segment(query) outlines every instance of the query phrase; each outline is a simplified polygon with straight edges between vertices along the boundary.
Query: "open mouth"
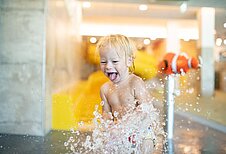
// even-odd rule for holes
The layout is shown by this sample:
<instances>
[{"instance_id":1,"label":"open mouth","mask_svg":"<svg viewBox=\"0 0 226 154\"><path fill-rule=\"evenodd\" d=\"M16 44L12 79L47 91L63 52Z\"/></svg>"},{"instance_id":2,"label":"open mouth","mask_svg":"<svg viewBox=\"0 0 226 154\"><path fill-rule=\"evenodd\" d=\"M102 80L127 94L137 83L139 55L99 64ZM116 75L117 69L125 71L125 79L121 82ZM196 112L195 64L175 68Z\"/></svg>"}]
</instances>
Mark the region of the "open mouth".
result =
<instances>
[{"instance_id":1,"label":"open mouth","mask_svg":"<svg viewBox=\"0 0 226 154\"><path fill-rule=\"evenodd\" d=\"M110 80L113 81L117 78L118 74L117 72L107 72L107 75Z\"/></svg>"}]
</instances>

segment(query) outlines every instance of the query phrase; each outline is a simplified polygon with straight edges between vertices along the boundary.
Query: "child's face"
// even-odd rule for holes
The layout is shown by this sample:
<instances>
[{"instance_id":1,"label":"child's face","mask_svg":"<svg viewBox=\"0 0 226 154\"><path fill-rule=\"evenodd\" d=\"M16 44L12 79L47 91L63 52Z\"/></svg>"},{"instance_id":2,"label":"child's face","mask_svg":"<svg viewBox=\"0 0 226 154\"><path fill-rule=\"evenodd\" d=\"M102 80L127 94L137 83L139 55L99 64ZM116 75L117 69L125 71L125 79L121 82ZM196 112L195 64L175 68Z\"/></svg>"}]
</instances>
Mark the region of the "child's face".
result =
<instances>
[{"instance_id":1,"label":"child's face","mask_svg":"<svg viewBox=\"0 0 226 154\"><path fill-rule=\"evenodd\" d=\"M105 49L100 50L100 67L103 73L114 83L118 83L124 80L128 76L129 72L129 68L127 64L127 59L126 61L125 55L121 54L117 54L117 52L113 49L109 48L105 48Z\"/></svg>"}]
</instances>

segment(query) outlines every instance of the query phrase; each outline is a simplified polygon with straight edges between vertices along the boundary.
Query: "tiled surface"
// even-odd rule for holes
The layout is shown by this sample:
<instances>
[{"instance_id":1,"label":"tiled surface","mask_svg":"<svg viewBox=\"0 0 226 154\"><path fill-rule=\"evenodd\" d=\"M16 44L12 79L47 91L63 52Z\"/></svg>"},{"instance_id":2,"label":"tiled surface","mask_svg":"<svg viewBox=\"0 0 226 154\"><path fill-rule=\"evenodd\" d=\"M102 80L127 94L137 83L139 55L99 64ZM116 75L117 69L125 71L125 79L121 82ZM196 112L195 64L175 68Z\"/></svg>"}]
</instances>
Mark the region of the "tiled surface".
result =
<instances>
[{"instance_id":1,"label":"tiled surface","mask_svg":"<svg viewBox=\"0 0 226 154\"><path fill-rule=\"evenodd\" d=\"M189 120L185 118L175 114L175 119L174 142L174 153L177 154L226 154L226 134L217 131ZM67 153L71 152L65 149L64 142L67 141L71 134L69 132L57 131L51 131L44 139L43 137L25 136L8 135L0 134L0 153L3 154L19 153L24 154L49 154L56 153L58 154L63 153Z\"/></svg>"}]
</instances>

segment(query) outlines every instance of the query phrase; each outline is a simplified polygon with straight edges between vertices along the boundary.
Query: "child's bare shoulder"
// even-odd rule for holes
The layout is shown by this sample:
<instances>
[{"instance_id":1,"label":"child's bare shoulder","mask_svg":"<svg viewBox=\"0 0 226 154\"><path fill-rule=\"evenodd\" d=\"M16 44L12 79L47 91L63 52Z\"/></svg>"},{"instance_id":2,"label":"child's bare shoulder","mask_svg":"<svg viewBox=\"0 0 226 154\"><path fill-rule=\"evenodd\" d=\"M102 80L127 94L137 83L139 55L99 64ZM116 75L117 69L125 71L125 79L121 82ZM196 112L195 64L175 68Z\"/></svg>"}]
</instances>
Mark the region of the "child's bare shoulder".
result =
<instances>
[{"instance_id":1,"label":"child's bare shoulder","mask_svg":"<svg viewBox=\"0 0 226 154\"><path fill-rule=\"evenodd\" d=\"M133 84L142 84L145 82L142 80L143 79L138 76L134 74L133 75L132 73L130 82Z\"/></svg>"},{"instance_id":2,"label":"child's bare shoulder","mask_svg":"<svg viewBox=\"0 0 226 154\"><path fill-rule=\"evenodd\" d=\"M142 80L143 79L138 76L134 75L131 77L130 84L130 86L135 89L139 89L140 90L144 88L145 86L146 88L145 84L146 83Z\"/></svg>"},{"instance_id":3,"label":"child's bare shoulder","mask_svg":"<svg viewBox=\"0 0 226 154\"><path fill-rule=\"evenodd\" d=\"M105 93L107 90L107 88L108 90L110 86L110 82L107 82L103 84L100 89L101 91L101 92Z\"/></svg>"}]
</instances>

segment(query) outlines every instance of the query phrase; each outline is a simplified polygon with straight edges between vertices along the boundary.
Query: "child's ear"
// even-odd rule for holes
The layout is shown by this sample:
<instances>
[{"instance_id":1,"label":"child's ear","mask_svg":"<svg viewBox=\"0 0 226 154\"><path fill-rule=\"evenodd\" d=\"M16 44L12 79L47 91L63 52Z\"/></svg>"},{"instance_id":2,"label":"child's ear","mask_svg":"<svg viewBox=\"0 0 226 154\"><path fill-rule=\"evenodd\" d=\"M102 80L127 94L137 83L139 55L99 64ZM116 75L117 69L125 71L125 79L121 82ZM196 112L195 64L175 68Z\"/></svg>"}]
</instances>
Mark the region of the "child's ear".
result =
<instances>
[{"instance_id":1,"label":"child's ear","mask_svg":"<svg viewBox=\"0 0 226 154\"><path fill-rule=\"evenodd\" d=\"M128 67L132 66L133 62L133 58L132 57L128 57L127 60L127 65Z\"/></svg>"}]
</instances>

